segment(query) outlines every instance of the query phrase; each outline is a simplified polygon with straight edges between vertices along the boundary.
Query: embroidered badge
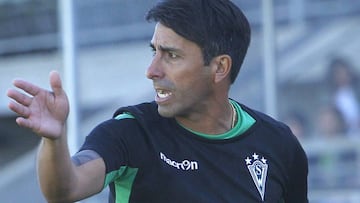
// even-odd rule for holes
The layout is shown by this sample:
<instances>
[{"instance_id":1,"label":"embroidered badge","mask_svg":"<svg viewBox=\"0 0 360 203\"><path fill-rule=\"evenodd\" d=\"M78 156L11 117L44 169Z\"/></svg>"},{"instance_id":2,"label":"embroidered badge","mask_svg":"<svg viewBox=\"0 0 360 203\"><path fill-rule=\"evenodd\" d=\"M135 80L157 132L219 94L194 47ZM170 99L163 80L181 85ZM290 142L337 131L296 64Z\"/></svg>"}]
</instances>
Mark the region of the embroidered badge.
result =
<instances>
[{"instance_id":1,"label":"embroidered badge","mask_svg":"<svg viewBox=\"0 0 360 203\"><path fill-rule=\"evenodd\" d=\"M264 201L265 189L267 174L268 166L267 161L263 156L260 160L258 155L255 153L252 155L252 159L248 157L245 160L247 166L253 180L261 197L262 201Z\"/></svg>"}]
</instances>

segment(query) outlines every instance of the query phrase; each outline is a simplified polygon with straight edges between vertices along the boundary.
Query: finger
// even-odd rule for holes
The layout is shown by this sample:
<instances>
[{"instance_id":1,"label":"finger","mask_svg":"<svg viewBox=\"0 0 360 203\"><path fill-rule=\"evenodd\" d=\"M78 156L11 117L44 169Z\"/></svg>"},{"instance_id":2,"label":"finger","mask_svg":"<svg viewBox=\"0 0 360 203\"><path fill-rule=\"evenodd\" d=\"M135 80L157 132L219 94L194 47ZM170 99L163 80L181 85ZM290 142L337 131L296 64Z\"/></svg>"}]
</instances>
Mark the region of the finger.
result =
<instances>
[{"instance_id":1,"label":"finger","mask_svg":"<svg viewBox=\"0 0 360 203\"><path fill-rule=\"evenodd\" d=\"M31 103L32 102L32 98L27 95L24 94L18 91L11 89L10 88L7 92L7 96L19 103L25 106L29 106Z\"/></svg>"},{"instance_id":2,"label":"finger","mask_svg":"<svg viewBox=\"0 0 360 203\"><path fill-rule=\"evenodd\" d=\"M10 102L8 105L9 109L21 116L26 118L30 116L30 112L31 113L29 108L22 105L18 103L11 101Z\"/></svg>"},{"instance_id":3,"label":"finger","mask_svg":"<svg viewBox=\"0 0 360 203\"><path fill-rule=\"evenodd\" d=\"M17 119L16 117L16 122L19 126L27 128L32 129L33 125L32 127L32 122L29 120L22 117L18 117Z\"/></svg>"},{"instance_id":4,"label":"finger","mask_svg":"<svg viewBox=\"0 0 360 203\"><path fill-rule=\"evenodd\" d=\"M63 91L61 79L59 73L56 71L51 71L50 74L50 82L51 88L54 93L55 96L58 96L63 94Z\"/></svg>"},{"instance_id":5,"label":"finger","mask_svg":"<svg viewBox=\"0 0 360 203\"><path fill-rule=\"evenodd\" d=\"M21 89L27 93L33 96L37 95L40 92L41 88L29 82L23 80L17 79L13 81L14 86L20 89Z\"/></svg>"}]
</instances>

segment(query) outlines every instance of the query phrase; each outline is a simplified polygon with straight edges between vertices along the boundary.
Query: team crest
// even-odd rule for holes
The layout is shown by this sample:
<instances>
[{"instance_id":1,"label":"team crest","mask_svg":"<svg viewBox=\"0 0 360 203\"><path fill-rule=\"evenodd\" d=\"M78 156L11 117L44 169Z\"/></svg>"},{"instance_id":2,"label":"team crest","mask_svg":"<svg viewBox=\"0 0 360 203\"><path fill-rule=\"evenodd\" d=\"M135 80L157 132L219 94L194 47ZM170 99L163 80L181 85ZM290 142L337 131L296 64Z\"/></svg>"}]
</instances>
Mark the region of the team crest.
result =
<instances>
[{"instance_id":1,"label":"team crest","mask_svg":"<svg viewBox=\"0 0 360 203\"><path fill-rule=\"evenodd\" d=\"M258 191L260 194L262 201L264 201L265 189L267 175L268 167L267 161L263 156L260 160L258 155L255 153L252 155L252 159L248 157L245 160L247 167L256 186Z\"/></svg>"}]
</instances>

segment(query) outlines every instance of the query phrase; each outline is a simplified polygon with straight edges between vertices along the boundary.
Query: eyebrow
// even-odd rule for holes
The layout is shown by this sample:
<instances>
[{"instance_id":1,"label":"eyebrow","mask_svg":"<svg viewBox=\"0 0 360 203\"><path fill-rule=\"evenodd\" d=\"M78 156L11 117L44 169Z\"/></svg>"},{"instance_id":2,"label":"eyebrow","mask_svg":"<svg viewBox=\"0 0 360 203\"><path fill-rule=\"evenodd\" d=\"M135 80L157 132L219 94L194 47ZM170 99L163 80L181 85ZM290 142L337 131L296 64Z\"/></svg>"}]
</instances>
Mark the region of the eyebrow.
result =
<instances>
[{"instance_id":1,"label":"eyebrow","mask_svg":"<svg viewBox=\"0 0 360 203\"><path fill-rule=\"evenodd\" d=\"M173 52L182 53L184 52L180 49L175 48L171 47L161 46L161 45L157 48L160 50L164 52ZM156 50L156 48L153 43L149 43L151 44L149 46L154 50Z\"/></svg>"}]
</instances>

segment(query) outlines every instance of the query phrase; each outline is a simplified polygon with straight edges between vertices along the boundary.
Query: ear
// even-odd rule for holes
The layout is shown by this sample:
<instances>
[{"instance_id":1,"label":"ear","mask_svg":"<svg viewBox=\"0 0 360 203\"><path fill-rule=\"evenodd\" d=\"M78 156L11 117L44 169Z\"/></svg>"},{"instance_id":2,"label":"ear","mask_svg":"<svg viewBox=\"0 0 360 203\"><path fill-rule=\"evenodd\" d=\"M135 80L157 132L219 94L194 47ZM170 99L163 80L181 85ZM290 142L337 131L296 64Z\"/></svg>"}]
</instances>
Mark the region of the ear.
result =
<instances>
[{"instance_id":1,"label":"ear","mask_svg":"<svg viewBox=\"0 0 360 203\"><path fill-rule=\"evenodd\" d=\"M217 83L222 81L225 79L226 79L230 80L230 76L232 63L231 57L229 55L223 54L225 55L220 55L216 57L213 59L214 77L214 82Z\"/></svg>"}]
</instances>

